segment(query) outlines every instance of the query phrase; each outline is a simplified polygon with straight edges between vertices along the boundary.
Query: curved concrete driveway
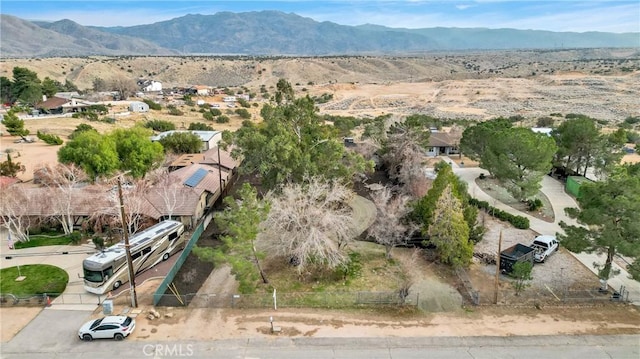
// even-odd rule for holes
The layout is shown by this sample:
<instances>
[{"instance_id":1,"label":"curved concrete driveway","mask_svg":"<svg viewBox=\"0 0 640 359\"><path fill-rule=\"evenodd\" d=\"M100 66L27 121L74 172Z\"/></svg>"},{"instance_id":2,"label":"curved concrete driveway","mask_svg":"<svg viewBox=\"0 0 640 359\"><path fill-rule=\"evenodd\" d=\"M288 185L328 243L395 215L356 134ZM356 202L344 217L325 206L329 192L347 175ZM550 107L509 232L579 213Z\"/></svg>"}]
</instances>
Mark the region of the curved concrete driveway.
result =
<instances>
[{"instance_id":1,"label":"curved concrete driveway","mask_svg":"<svg viewBox=\"0 0 640 359\"><path fill-rule=\"evenodd\" d=\"M528 218L530 222L530 228L539 234L552 235L559 233L564 233L562 229L559 225L560 221L573 225L577 225L576 221L566 215L564 209L578 206L575 200L565 192L563 183L548 176L543 177L541 190L548 198L551 203L555 216L555 222L552 223L544 221L517 210L495 199L485 192L475 183L475 179L482 173L488 174L488 171L478 167L462 168L456 168L454 167L452 171L468 184L468 192L477 199L489 202L492 206L513 214L523 216ZM629 273L623 268L619 266L614 262L613 269L620 272L614 277L609 279L608 283L613 289L618 290L624 285L629 292L629 300L636 305L640 305L640 283L630 278ZM597 270L594 268L593 263L604 263L605 259L604 255L570 252L573 256L586 266L588 269L597 274ZM597 286L596 282L593 286Z\"/></svg>"}]
</instances>

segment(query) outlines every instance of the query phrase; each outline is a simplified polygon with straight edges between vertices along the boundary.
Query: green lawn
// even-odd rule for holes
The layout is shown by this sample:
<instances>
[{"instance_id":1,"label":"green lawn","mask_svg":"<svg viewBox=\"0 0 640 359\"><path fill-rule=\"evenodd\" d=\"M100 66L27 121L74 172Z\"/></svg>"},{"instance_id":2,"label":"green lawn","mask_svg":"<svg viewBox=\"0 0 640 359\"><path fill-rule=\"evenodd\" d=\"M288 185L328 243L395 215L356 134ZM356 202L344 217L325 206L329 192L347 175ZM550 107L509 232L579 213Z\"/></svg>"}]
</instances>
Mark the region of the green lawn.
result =
<instances>
[{"instance_id":1,"label":"green lawn","mask_svg":"<svg viewBox=\"0 0 640 359\"><path fill-rule=\"evenodd\" d=\"M61 245L67 245L72 243L71 239L67 236L52 237L37 235L31 235L29 241L25 242L14 242L14 248L16 249L29 248L42 246Z\"/></svg>"},{"instance_id":2,"label":"green lawn","mask_svg":"<svg viewBox=\"0 0 640 359\"><path fill-rule=\"evenodd\" d=\"M67 272L57 266L36 264L38 265L24 265L19 267L11 267L0 270L0 293L5 294L12 294L19 297L24 297L37 294L50 293L54 296L63 292L69 280ZM27 277L21 281L14 280L20 275Z\"/></svg>"}]
</instances>

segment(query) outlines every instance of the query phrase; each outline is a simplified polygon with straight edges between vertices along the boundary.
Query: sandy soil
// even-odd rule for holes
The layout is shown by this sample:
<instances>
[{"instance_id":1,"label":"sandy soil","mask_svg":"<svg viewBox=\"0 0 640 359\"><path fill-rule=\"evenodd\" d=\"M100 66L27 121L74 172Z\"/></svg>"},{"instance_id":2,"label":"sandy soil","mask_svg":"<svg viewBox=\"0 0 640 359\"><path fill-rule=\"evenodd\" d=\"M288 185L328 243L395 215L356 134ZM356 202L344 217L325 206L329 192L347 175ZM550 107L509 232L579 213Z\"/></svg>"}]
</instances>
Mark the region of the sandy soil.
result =
<instances>
[{"instance_id":1,"label":"sandy soil","mask_svg":"<svg viewBox=\"0 0 640 359\"><path fill-rule=\"evenodd\" d=\"M42 307L28 307L4 308L0 308L0 342L8 342L12 338L35 317L42 311Z\"/></svg>"},{"instance_id":2,"label":"sandy soil","mask_svg":"<svg viewBox=\"0 0 640 359\"><path fill-rule=\"evenodd\" d=\"M130 340L155 341L179 338L187 340L212 340L238 338L283 336L290 337L405 337L438 336L494 336L580 334L640 334L640 313L636 307L608 304L599 306L536 309L532 307L522 308L496 307L476 307L453 313L418 313L411 311L396 313L370 310L350 311L291 309L265 310L157 308L161 318L152 320L147 319L146 315L151 306L147 305L140 306L144 313L136 317L137 327ZM7 342L25 325L40 312L41 308L0 308L2 342ZM270 316L274 325L283 329L278 333L271 333ZM91 317L99 317L101 311L97 310ZM123 308L116 306L116 313Z\"/></svg>"},{"instance_id":3,"label":"sandy soil","mask_svg":"<svg viewBox=\"0 0 640 359\"><path fill-rule=\"evenodd\" d=\"M57 151L60 146L56 146L48 145L42 141L38 141L33 143L13 143L21 138L14 136L0 136L0 161L6 161L7 157L6 149L10 149L12 161L17 162L25 166L25 172L19 172L17 177L22 181L29 181L33 179L33 173L36 168L43 164L57 162Z\"/></svg>"}]
</instances>

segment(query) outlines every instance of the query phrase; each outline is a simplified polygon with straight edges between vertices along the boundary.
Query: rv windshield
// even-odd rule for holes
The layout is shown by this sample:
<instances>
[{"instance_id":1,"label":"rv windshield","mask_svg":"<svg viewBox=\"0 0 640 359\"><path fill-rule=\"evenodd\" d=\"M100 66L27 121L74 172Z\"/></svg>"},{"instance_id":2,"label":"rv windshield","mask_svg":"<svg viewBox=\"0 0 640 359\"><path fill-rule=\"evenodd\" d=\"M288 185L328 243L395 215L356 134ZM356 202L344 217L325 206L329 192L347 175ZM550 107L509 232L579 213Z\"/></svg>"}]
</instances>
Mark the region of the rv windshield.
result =
<instances>
[{"instance_id":1,"label":"rv windshield","mask_svg":"<svg viewBox=\"0 0 640 359\"><path fill-rule=\"evenodd\" d=\"M103 278L102 273L101 271L96 271L85 269L84 270L84 279L90 282L99 283L103 282Z\"/></svg>"}]
</instances>

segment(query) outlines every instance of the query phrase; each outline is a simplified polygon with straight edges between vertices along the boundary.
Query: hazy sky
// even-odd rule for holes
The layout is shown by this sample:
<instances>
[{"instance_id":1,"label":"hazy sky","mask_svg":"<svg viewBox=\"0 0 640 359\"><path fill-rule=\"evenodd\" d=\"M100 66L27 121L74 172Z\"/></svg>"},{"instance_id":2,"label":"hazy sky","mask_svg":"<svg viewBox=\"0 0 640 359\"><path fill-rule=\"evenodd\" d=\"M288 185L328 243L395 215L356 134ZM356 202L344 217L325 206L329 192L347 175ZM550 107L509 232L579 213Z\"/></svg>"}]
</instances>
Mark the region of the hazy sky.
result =
<instances>
[{"instance_id":1,"label":"hazy sky","mask_svg":"<svg viewBox=\"0 0 640 359\"><path fill-rule=\"evenodd\" d=\"M207 15L222 11L240 12L270 10L276 10L293 13L319 21L329 21L344 25L376 24L392 27L419 28L438 27L470 27L507 28L581 32L590 31L621 32L640 32L640 0L624 1L581 1L565 0L543 1L506 1L498 0L452 1L415 0L395 1L377 0L325 1L247 1L183 0L155 1L149 0L127 1L120 0L102 1L90 0L60 1L0 0L0 12L29 20L53 20L70 19L82 25L109 26L126 26L153 23L189 14L200 14Z\"/></svg>"}]
</instances>

